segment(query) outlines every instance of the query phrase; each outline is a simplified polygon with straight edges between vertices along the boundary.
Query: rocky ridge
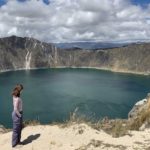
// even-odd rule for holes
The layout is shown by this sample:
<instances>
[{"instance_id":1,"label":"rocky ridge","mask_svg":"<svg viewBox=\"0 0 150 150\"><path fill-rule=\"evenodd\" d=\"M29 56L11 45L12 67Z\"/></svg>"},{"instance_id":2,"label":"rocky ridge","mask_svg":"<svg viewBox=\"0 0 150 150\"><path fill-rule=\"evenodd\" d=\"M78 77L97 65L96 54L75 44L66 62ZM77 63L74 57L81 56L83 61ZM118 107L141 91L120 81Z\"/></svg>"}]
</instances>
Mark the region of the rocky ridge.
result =
<instances>
[{"instance_id":1,"label":"rocky ridge","mask_svg":"<svg viewBox=\"0 0 150 150\"><path fill-rule=\"evenodd\" d=\"M95 50L73 49L60 49L53 45L53 44L42 42L32 38L11 36L12 37L1 38L0 41L0 71L16 70L21 69L47 68L71 67L85 67L90 68L103 69L120 72L124 72L144 74L150 74L150 68L149 64L150 56L150 43L132 44L123 47L115 48L104 50Z\"/></svg>"}]
</instances>

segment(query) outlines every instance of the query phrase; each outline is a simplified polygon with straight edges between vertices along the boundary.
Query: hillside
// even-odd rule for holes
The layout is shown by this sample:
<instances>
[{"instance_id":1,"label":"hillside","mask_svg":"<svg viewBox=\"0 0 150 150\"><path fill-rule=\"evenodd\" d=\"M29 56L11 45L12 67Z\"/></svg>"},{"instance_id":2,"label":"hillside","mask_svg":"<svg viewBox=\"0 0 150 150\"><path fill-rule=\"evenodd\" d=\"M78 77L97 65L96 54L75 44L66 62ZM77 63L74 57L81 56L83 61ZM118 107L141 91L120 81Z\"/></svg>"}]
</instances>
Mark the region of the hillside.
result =
<instances>
[{"instance_id":1,"label":"hillside","mask_svg":"<svg viewBox=\"0 0 150 150\"><path fill-rule=\"evenodd\" d=\"M14 70L21 69L43 68L58 67L87 67L101 69L105 69L120 72L126 72L144 74L150 74L150 67L149 63L150 57L150 43L133 44L123 47L104 50L92 50L76 49L78 48L72 49L60 49L51 44L42 42L32 38L11 36L12 37L2 38L0 40L0 57L1 55L0 64L0 71Z\"/></svg>"},{"instance_id":2,"label":"hillside","mask_svg":"<svg viewBox=\"0 0 150 150\"><path fill-rule=\"evenodd\" d=\"M86 124L84 123L80 124L76 124L76 123L69 126L63 127L59 125L45 125L29 126L23 129L22 134L22 145L18 145L15 149L24 150L42 150L40 149L47 150L67 150L65 149L72 150L98 150L102 149L107 150L148 150L150 149L150 129L146 129L145 131L130 131L127 135L117 138L113 137L102 130L97 130L92 128ZM9 132L4 134L0 134L0 145L1 149L10 150L12 150L11 145L11 140L12 132Z\"/></svg>"},{"instance_id":3,"label":"hillside","mask_svg":"<svg viewBox=\"0 0 150 150\"><path fill-rule=\"evenodd\" d=\"M23 128L22 137L23 145L19 145L15 148L13 149L24 150L76 150L129 150L146 150L150 149L150 129L148 129L144 131L131 131L130 134L123 136L124 137L115 138L101 130L99 131L95 129L92 128L86 124L81 123L83 124L72 124L71 126L67 127L62 127L58 125L45 125L29 126L24 129ZM9 132L4 134L0 134L0 145L1 149L6 150L12 150L11 145L11 140L12 132Z\"/></svg>"}]
</instances>

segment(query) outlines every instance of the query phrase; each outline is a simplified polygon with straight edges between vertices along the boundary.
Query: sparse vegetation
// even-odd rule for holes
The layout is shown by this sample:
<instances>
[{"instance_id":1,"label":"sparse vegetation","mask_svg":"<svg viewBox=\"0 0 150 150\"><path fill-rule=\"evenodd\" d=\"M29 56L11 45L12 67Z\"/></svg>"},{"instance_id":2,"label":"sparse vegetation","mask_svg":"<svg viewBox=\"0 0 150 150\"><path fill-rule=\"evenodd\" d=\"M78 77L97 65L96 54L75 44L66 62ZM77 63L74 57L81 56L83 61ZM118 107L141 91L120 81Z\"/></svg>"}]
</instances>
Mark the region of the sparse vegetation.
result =
<instances>
[{"instance_id":1,"label":"sparse vegetation","mask_svg":"<svg viewBox=\"0 0 150 150\"><path fill-rule=\"evenodd\" d=\"M85 123L90 126L92 125L94 121L90 118L87 117L83 115L78 116L77 117L76 112L72 112L74 113L70 113L69 119L63 122L64 123L59 123L60 127L65 128L63 127L68 127L74 124L78 124Z\"/></svg>"},{"instance_id":2,"label":"sparse vegetation","mask_svg":"<svg viewBox=\"0 0 150 150\"><path fill-rule=\"evenodd\" d=\"M0 135L2 133L6 133L12 131L12 129L6 128L4 126L0 125Z\"/></svg>"},{"instance_id":3,"label":"sparse vegetation","mask_svg":"<svg viewBox=\"0 0 150 150\"><path fill-rule=\"evenodd\" d=\"M145 109L139 112L138 113L137 118L129 119L131 120L125 119L109 119L108 117L104 117L103 119L96 121L90 119L92 118L88 118L84 116L77 116L75 112L71 114L70 113L70 118L63 123L59 123L60 127L69 127L71 125L75 124L79 124L84 123L97 130L102 130L109 134L110 134L114 137L118 137L126 135L130 135L129 131L132 130L139 130L139 129L143 123L145 123L146 120L150 125L150 106L149 104L148 109ZM83 132L79 130L79 134L80 132L82 134Z\"/></svg>"},{"instance_id":4,"label":"sparse vegetation","mask_svg":"<svg viewBox=\"0 0 150 150\"><path fill-rule=\"evenodd\" d=\"M113 147L114 148L118 148L120 150L126 150L127 148L127 147L120 145L116 145L104 143L103 141L93 139L90 141L91 142L86 145L83 145L75 150L87 150L89 148L93 147L94 148L99 147L108 148Z\"/></svg>"},{"instance_id":5,"label":"sparse vegetation","mask_svg":"<svg viewBox=\"0 0 150 150\"><path fill-rule=\"evenodd\" d=\"M70 118L64 122L63 123L59 123L58 125L63 128L68 127L74 124L80 124L84 123L90 126L90 127L95 129L99 131L99 130L103 130L107 133L112 135L114 137L118 137L128 134L128 129L129 129L127 124L127 120L125 119L108 119L108 117L104 117L103 119L97 121L91 120L92 119L84 116L76 116L75 112L74 114L73 112L71 115L70 113ZM82 134L84 131L85 130L80 128L78 131L79 131L79 134ZM55 124L57 124L56 121Z\"/></svg>"},{"instance_id":6,"label":"sparse vegetation","mask_svg":"<svg viewBox=\"0 0 150 150\"><path fill-rule=\"evenodd\" d=\"M23 127L30 126L30 125L34 126L42 124L37 120L25 120L23 123Z\"/></svg>"},{"instance_id":7,"label":"sparse vegetation","mask_svg":"<svg viewBox=\"0 0 150 150\"><path fill-rule=\"evenodd\" d=\"M102 130L111 135L114 137L118 137L126 135L130 135L129 131L132 130L139 130L139 129L146 121L148 125L149 124L150 124L150 105L148 102L147 109L142 109L142 110L138 112L137 117L130 119L109 119L108 117L104 117L103 119L96 121L92 120L92 119L82 115L80 116L78 115L77 117L76 112L70 113L70 116L68 120L66 120L62 123L58 122L54 122L49 125L57 125L62 128L65 128L75 124L80 124L84 123L93 128L99 131L100 130ZM40 125L40 122L37 120L27 120L23 122L24 126L24 127L32 125L32 126L39 125ZM84 128L78 128L78 134L83 134L84 132ZM4 129L5 132L12 131L9 129Z\"/></svg>"},{"instance_id":8,"label":"sparse vegetation","mask_svg":"<svg viewBox=\"0 0 150 150\"><path fill-rule=\"evenodd\" d=\"M150 106L148 102L148 106L147 109L142 109L139 113L138 111L137 117L130 120L129 123L129 129L132 130L139 130L139 129L146 121L148 125L149 123L150 125Z\"/></svg>"}]
</instances>

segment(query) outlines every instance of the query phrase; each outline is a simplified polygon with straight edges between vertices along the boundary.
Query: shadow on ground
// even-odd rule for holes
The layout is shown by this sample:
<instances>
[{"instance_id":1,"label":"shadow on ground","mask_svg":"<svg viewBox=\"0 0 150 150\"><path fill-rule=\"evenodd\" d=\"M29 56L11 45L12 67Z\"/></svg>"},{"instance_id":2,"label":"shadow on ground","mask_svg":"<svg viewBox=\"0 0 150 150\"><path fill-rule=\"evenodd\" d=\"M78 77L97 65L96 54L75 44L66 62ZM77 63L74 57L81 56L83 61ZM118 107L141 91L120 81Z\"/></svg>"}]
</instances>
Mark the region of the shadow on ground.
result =
<instances>
[{"instance_id":1,"label":"shadow on ground","mask_svg":"<svg viewBox=\"0 0 150 150\"><path fill-rule=\"evenodd\" d=\"M40 137L40 134L34 134L36 135L32 135L28 136L24 141L20 142L24 145L28 144L37 139Z\"/></svg>"}]
</instances>

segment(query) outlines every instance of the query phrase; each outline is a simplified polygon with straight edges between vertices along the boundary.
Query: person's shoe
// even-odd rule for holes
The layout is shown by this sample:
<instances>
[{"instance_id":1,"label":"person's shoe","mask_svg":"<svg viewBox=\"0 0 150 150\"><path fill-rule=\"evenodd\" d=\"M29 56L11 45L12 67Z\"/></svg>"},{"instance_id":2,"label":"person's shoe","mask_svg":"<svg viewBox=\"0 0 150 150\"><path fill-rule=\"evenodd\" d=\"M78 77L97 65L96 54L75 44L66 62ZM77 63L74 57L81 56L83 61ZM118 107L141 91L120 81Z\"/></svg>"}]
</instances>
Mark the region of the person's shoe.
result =
<instances>
[{"instance_id":1,"label":"person's shoe","mask_svg":"<svg viewBox=\"0 0 150 150\"><path fill-rule=\"evenodd\" d=\"M16 145L12 145L13 148L16 147L17 143Z\"/></svg>"},{"instance_id":2,"label":"person's shoe","mask_svg":"<svg viewBox=\"0 0 150 150\"><path fill-rule=\"evenodd\" d=\"M23 144L24 146L23 142L18 142L17 144L13 145L12 144L12 148L18 148L22 147Z\"/></svg>"}]
</instances>

